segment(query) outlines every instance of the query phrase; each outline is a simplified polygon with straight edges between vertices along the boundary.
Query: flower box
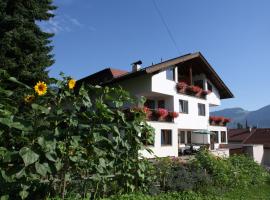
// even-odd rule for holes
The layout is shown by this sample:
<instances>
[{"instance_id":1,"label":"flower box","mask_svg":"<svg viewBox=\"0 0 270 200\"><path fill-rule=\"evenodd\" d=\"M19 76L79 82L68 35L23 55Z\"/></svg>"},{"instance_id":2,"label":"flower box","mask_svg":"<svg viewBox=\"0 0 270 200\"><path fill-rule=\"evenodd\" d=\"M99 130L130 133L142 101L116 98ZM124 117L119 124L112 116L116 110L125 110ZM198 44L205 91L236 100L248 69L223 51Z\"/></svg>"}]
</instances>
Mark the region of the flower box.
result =
<instances>
[{"instance_id":1,"label":"flower box","mask_svg":"<svg viewBox=\"0 0 270 200\"><path fill-rule=\"evenodd\" d=\"M231 120L228 118L217 116L210 116L209 119L209 121L211 125L226 126L226 124L230 122Z\"/></svg>"}]
</instances>

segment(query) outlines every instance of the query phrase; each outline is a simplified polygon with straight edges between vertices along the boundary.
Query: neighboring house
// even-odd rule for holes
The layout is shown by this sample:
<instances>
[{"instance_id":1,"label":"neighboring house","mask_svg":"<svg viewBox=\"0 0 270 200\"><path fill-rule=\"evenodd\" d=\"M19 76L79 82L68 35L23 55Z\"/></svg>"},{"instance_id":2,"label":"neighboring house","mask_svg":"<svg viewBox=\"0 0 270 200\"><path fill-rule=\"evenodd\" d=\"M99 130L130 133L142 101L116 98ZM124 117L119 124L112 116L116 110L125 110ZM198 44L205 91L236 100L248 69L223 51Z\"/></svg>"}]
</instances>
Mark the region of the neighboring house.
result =
<instances>
[{"instance_id":1,"label":"neighboring house","mask_svg":"<svg viewBox=\"0 0 270 200\"><path fill-rule=\"evenodd\" d=\"M222 99L233 98L233 94L231 92L200 52L185 55L143 68L140 67L141 61L136 62L132 64L132 71L130 72L108 68L86 77L80 80L86 84L115 86L119 85L126 90L137 97L143 96L147 98L145 105L148 109L147 114L149 123L155 130L155 137L154 144L150 147L153 151L155 155L150 155L145 150L142 154L146 157L151 157L156 156L160 157L171 156L178 156L180 150L190 145L206 145L215 152L228 155L228 151L221 149L222 144L227 144L227 131L226 124L229 120L221 117L209 120L209 111L210 107L219 106Z\"/></svg>"},{"instance_id":2,"label":"neighboring house","mask_svg":"<svg viewBox=\"0 0 270 200\"><path fill-rule=\"evenodd\" d=\"M257 128L251 129L229 129L228 134L228 146L230 149L230 153L233 154L247 154L249 155L255 160L261 164L265 165L270 166L270 128Z\"/></svg>"}]
</instances>

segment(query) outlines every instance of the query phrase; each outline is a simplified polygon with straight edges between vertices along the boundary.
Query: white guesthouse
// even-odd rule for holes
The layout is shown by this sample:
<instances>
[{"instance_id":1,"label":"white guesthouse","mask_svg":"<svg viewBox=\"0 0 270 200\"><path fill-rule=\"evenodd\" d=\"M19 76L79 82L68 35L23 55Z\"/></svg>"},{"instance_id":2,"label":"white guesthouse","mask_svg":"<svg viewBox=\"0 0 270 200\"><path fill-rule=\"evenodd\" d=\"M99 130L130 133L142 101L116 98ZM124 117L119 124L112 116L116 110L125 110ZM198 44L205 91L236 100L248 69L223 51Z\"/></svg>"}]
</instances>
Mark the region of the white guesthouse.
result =
<instances>
[{"instance_id":1,"label":"white guesthouse","mask_svg":"<svg viewBox=\"0 0 270 200\"><path fill-rule=\"evenodd\" d=\"M130 72L108 68L91 75L80 80L86 83L101 85L119 85L132 94L138 97L143 96L147 98L145 105L148 109L148 119L149 123L155 130L155 135L154 144L149 145L153 152L151 155L144 151L142 152L145 157L155 157L178 156L181 151L187 146L194 145L196 146L205 145L215 153L221 155L229 155L229 149L223 149L223 144L227 144L227 130L226 125L228 119L220 117L209 117L209 107L218 106L221 104L221 99L234 98L231 92L200 52L197 52L172 59L144 68L140 67L141 61L134 63ZM164 114L164 109L168 111L168 115Z\"/></svg>"}]
</instances>

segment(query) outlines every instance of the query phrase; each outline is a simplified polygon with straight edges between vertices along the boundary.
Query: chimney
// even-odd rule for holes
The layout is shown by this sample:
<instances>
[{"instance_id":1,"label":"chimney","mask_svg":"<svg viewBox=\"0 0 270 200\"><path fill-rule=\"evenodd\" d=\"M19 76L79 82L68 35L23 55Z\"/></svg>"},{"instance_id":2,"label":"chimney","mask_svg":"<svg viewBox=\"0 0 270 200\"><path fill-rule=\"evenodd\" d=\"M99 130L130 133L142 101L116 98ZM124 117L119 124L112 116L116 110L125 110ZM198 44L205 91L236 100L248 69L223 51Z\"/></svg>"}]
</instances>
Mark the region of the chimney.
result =
<instances>
[{"instance_id":1,"label":"chimney","mask_svg":"<svg viewBox=\"0 0 270 200\"><path fill-rule=\"evenodd\" d=\"M139 71L141 68L142 61L140 60L138 61L137 61L131 64L132 66L132 72Z\"/></svg>"}]
</instances>

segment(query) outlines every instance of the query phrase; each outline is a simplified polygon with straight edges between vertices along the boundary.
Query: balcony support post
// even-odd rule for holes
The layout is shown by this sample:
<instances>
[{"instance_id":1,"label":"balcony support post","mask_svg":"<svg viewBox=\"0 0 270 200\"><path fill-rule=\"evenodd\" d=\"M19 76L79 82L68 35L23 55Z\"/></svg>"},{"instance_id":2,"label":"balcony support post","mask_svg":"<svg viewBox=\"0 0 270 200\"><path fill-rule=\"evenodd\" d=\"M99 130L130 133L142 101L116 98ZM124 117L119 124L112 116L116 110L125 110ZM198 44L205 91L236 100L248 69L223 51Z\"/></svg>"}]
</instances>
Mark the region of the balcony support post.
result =
<instances>
[{"instance_id":1,"label":"balcony support post","mask_svg":"<svg viewBox=\"0 0 270 200\"><path fill-rule=\"evenodd\" d=\"M189 68L189 75L190 85L193 85L192 74L193 74L192 69L192 65L190 65Z\"/></svg>"}]
</instances>

